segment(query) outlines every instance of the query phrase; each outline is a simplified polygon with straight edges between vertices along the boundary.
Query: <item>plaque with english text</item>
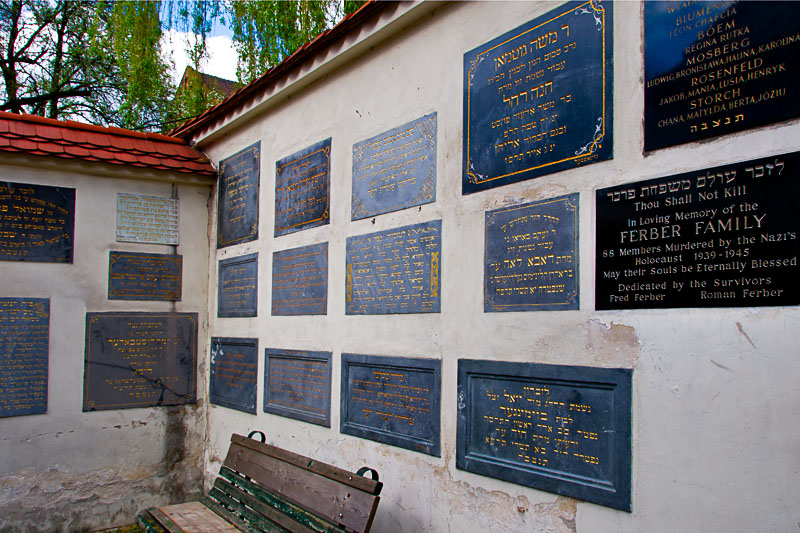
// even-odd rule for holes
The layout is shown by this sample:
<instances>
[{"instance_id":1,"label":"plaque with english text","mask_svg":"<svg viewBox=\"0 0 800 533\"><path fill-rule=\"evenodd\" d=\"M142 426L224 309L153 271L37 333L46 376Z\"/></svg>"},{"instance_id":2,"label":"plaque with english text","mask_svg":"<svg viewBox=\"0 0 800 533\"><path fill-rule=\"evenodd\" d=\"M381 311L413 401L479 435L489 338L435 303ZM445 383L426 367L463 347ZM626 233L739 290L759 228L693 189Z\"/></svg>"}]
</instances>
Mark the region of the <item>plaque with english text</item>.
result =
<instances>
[{"instance_id":1,"label":"plaque with english text","mask_svg":"<svg viewBox=\"0 0 800 533\"><path fill-rule=\"evenodd\" d=\"M259 201L260 165L260 141L221 161L219 167L219 187L217 213L217 249L258 239Z\"/></svg>"},{"instance_id":2,"label":"plaque with english text","mask_svg":"<svg viewBox=\"0 0 800 533\"><path fill-rule=\"evenodd\" d=\"M29 415L46 413L48 401L50 300L41 298L0 298L0 417Z\"/></svg>"},{"instance_id":3,"label":"plaque with english text","mask_svg":"<svg viewBox=\"0 0 800 533\"><path fill-rule=\"evenodd\" d=\"M309 315L327 315L328 267L328 243L317 244L273 253L272 278L272 316Z\"/></svg>"},{"instance_id":4,"label":"plaque with english text","mask_svg":"<svg viewBox=\"0 0 800 533\"><path fill-rule=\"evenodd\" d=\"M258 253L241 256L222 260L219 261L218 287L218 317L257 317L258 299Z\"/></svg>"},{"instance_id":5,"label":"plaque with english text","mask_svg":"<svg viewBox=\"0 0 800 533\"><path fill-rule=\"evenodd\" d=\"M331 352L302 350L291 350L267 348L265 352L265 386L263 410L266 412L330 428L331 380Z\"/></svg>"},{"instance_id":6,"label":"plaque with english text","mask_svg":"<svg viewBox=\"0 0 800 533\"><path fill-rule=\"evenodd\" d=\"M258 339L252 338L232 338L212 337L211 342L210 389L210 403L256 415L256 407L258 352Z\"/></svg>"},{"instance_id":7,"label":"plaque with english text","mask_svg":"<svg viewBox=\"0 0 800 533\"><path fill-rule=\"evenodd\" d=\"M800 3L779 1L681 2L649 1L644 3L645 45L645 150L653 150L753 128L800 116L800 88L796 81L800 72Z\"/></svg>"},{"instance_id":8,"label":"plaque with english text","mask_svg":"<svg viewBox=\"0 0 800 533\"><path fill-rule=\"evenodd\" d=\"M117 242L128 242L179 245L179 200L175 198L117 193L117 215L116 238Z\"/></svg>"},{"instance_id":9,"label":"plaque with english text","mask_svg":"<svg viewBox=\"0 0 800 533\"><path fill-rule=\"evenodd\" d=\"M596 190L597 210L595 292L597 309L788 306L800 303L798 259L800 252L800 219L797 215L796 199L800 193L800 151Z\"/></svg>"},{"instance_id":10,"label":"plaque with english text","mask_svg":"<svg viewBox=\"0 0 800 533\"><path fill-rule=\"evenodd\" d=\"M458 404L456 468L625 511L631 511L631 419L632 373L630 369L569 366L462 359L458 361Z\"/></svg>"},{"instance_id":11,"label":"plaque with english text","mask_svg":"<svg viewBox=\"0 0 800 533\"><path fill-rule=\"evenodd\" d=\"M146 313L106 312L108 313L86 313L86 325L83 411L90 411L189 404L196 402L197 348L198 315L194 313Z\"/></svg>"},{"instance_id":12,"label":"plaque with english text","mask_svg":"<svg viewBox=\"0 0 800 533\"><path fill-rule=\"evenodd\" d=\"M463 147L462 192L468 194L612 158L613 111L613 60L612 3L599 0L582 2L569 2L464 54L463 83Z\"/></svg>"},{"instance_id":13,"label":"plaque with english text","mask_svg":"<svg viewBox=\"0 0 800 533\"><path fill-rule=\"evenodd\" d=\"M310 146L276 162L275 237L330 223L330 169L331 137Z\"/></svg>"},{"instance_id":14,"label":"plaque with english text","mask_svg":"<svg viewBox=\"0 0 800 533\"><path fill-rule=\"evenodd\" d=\"M348 238L346 245L346 314L379 314L440 313L441 301L440 281L441 220L429 222Z\"/></svg>"},{"instance_id":15,"label":"plaque with english text","mask_svg":"<svg viewBox=\"0 0 800 533\"><path fill-rule=\"evenodd\" d=\"M360 355L343 353L341 367L341 407L340 432L438 457L440 453L440 424L441 360L432 359Z\"/></svg>"},{"instance_id":16,"label":"plaque with english text","mask_svg":"<svg viewBox=\"0 0 800 533\"><path fill-rule=\"evenodd\" d=\"M156 254L110 251L109 259L108 300L138 300L177 301L181 300L182 276L182 255L174 255Z\"/></svg>"},{"instance_id":17,"label":"plaque with english text","mask_svg":"<svg viewBox=\"0 0 800 533\"><path fill-rule=\"evenodd\" d=\"M578 226L579 194L575 193L567 196L497 209L486 213L485 238L484 311L489 312L579 309Z\"/></svg>"},{"instance_id":18,"label":"plaque with english text","mask_svg":"<svg viewBox=\"0 0 800 533\"><path fill-rule=\"evenodd\" d=\"M71 188L11 182L0 182L0 261L14 261L72 263L74 248L75 189Z\"/></svg>"},{"instance_id":19,"label":"plaque with english text","mask_svg":"<svg viewBox=\"0 0 800 533\"><path fill-rule=\"evenodd\" d=\"M353 145L353 172L352 219L357 220L410 207L434 202L436 190L436 112L423 117Z\"/></svg>"}]
</instances>

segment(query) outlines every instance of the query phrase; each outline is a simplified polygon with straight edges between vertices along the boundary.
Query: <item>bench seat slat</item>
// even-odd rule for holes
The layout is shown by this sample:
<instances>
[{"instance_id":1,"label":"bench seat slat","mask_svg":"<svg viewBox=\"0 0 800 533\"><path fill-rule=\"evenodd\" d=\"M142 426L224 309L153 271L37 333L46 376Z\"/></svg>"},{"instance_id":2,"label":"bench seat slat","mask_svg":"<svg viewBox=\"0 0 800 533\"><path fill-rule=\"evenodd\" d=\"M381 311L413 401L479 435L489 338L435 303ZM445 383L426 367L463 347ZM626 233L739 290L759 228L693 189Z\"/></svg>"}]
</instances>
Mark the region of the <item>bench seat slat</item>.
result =
<instances>
[{"instance_id":1,"label":"bench seat slat","mask_svg":"<svg viewBox=\"0 0 800 533\"><path fill-rule=\"evenodd\" d=\"M224 492L245 503L271 520L292 531L302 533L345 533L344 529L324 521L302 508L282 499L268 490L246 479L237 473L223 466L220 470L220 476L215 483L215 487Z\"/></svg>"},{"instance_id":2,"label":"bench seat slat","mask_svg":"<svg viewBox=\"0 0 800 533\"><path fill-rule=\"evenodd\" d=\"M274 457L232 443L224 465L251 478L277 495L310 511L321 518L357 531L364 531L368 529L378 503L379 497L351 487Z\"/></svg>"},{"instance_id":3,"label":"bench seat slat","mask_svg":"<svg viewBox=\"0 0 800 533\"><path fill-rule=\"evenodd\" d=\"M231 442L243 447L251 449L259 453L273 457L341 483L378 496L382 488L382 483L331 465L317 461L295 453L236 434L232 434Z\"/></svg>"},{"instance_id":4,"label":"bench seat slat","mask_svg":"<svg viewBox=\"0 0 800 533\"><path fill-rule=\"evenodd\" d=\"M203 499L203 503L216 511L221 513L226 519L235 524L241 529L250 533L287 533L286 529L270 521L263 516L248 507L243 503L238 501L229 495L214 487L209 493L207 497Z\"/></svg>"},{"instance_id":5,"label":"bench seat slat","mask_svg":"<svg viewBox=\"0 0 800 533\"><path fill-rule=\"evenodd\" d=\"M227 522L212 510L200 502L185 503L160 507L150 512L169 532L214 533L238 533L239 529Z\"/></svg>"}]
</instances>

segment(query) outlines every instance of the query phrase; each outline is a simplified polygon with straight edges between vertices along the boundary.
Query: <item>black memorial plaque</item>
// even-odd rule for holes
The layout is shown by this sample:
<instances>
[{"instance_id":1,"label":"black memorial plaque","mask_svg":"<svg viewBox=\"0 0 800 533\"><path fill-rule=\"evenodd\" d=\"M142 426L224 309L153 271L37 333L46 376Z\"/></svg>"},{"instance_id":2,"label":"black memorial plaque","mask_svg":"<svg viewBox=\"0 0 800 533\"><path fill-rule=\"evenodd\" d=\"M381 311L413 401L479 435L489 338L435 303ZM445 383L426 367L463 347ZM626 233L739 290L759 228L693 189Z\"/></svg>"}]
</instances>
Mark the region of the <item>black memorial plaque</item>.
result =
<instances>
[{"instance_id":1,"label":"black memorial plaque","mask_svg":"<svg viewBox=\"0 0 800 533\"><path fill-rule=\"evenodd\" d=\"M410 207L434 202L436 190L436 112L423 117L353 145L353 165L352 220L361 219Z\"/></svg>"},{"instance_id":2,"label":"black memorial plaque","mask_svg":"<svg viewBox=\"0 0 800 533\"><path fill-rule=\"evenodd\" d=\"M35 298L0 298L0 417L40 414L47 413L49 352L49 299Z\"/></svg>"},{"instance_id":3,"label":"black memorial plaque","mask_svg":"<svg viewBox=\"0 0 800 533\"><path fill-rule=\"evenodd\" d=\"M552 310L579 310L578 225L579 194L575 193L567 196L497 209L486 213L484 292L484 312Z\"/></svg>"},{"instance_id":4,"label":"black memorial plaque","mask_svg":"<svg viewBox=\"0 0 800 533\"><path fill-rule=\"evenodd\" d=\"M142 300L175 301L181 300L182 278L182 255L175 255L155 254L111 251L109 257L108 299L113 300Z\"/></svg>"},{"instance_id":5,"label":"black memorial plaque","mask_svg":"<svg viewBox=\"0 0 800 533\"><path fill-rule=\"evenodd\" d=\"M231 258L219 261L218 288L218 317L257 317L258 291L258 253L237 257Z\"/></svg>"},{"instance_id":6,"label":"black memorial plaque","mask_svg":"<svg viewBox=\"0 0 800 533\"><path fill-rule=\"evenodd\" d=\"M458 407L456 468L626 511L631 511L631 369L621 369L470 360L458 361Z\"/></svg>"},{"instance_id":7,"label":"black memorial plaque","mask_svg":"<svg viewBox=\"0 0 800 533\"><path fill-rule=\"evenodd\" d=\"M428 222L370 234L347 238L346 249L346 314L392 314L415 313L439 313L441 308L440 277L441 220Z\"/></svg>"},{"instance_id":8,"label":"black memorial plaque","mask_svg":"<svg viewBox=\"0 0 800 533\"><path fill-rule=\"evenodd\" d=\"M293 154L276 162L276 194L275 237L318 226L329 224L330 220L329 208L330 204L330 167L331 137Z\"/></svg>"},{"instance_id":9,"label":"black memorial plaque","mask_svg":"<svg viewBox=\"0 0 800 533\"><path fill-rule=\"evenodd\" d=\"M328 243L317 244L273 253L272 278L272 316L309 315L327 315L328 269Z\"/></svg>"},{"instance_id":10,"label":"black memorial plaque","mask_svg":"<svg viewBox=\"0 0 800 533\"><path fill-rule=\"evenodd\" d=\"M649 1L644 3L645 45L645 150L652 150L744 130L800 116L800 86L797 82L800 71L800 3L785 1L675 2Z\"/></svg>"},{"instance_id":11,"label":"black memorial plaque","mask_svg":"<svg viewBox=\"0 0 800 533\"><path fill-rule=\"evenodd\" d=\"M796 199L800 193L800 152L780 155L597 190L596 265L596 309L783 306L800 304L797 258L800 253L800 219L797 214Z\"/></svg>"},{"instance_id":12,"label":"black memorial plaque","mask_svg":"<svg viewBox=\"0 0 800 533\"><path fill-rule=\"evenodd\" d=\"M0 182L0 261L19 261L73 263L75 200L75 189L71 188L8 182Z\"/></svg>"},{"instance_id":13,"label":"black memorial plaque","mask_svg":"<svg viewBox=\"0 0 800 533\"><path fill-rule=\"evenodd\" d=\"M438 457L440 453L440 423L441 361L433 359L358 355L343 353L341 365L341 405L340 432Z\"/></svg>"},{"instance_id":14,"label":"black memorial plaque","mask_svg":"<svg viewBox=\"0 0 800 533\"><path fill-rule=\"evenodd\" d=\"M263 410L266 412L330 428L331 386L331 352L298 350L269 349L265 349L265 386Z\"/></svg>"},{"instance_id":15,"label":"black memorial plaque","mask_svg":"<svg viewBox=\"0 0 800 533\"><path fill-rule=\"evenodd\" d=\"M260 163L260 141L229 157L222 160L219 167L219 180L217 232L217 249L258 239Z\"/></svg>"},{"instance_id":16,"label":"black memorial plaque","mask_svg":"<svg viewBox=\"0 0 800 533\"><path fill-rule=\"evenodd\" d=\"M212 337L211 342L210 390L210 403L256 415L258 339L254 338L228 338Z\"/></svg>"},{"instance_id":17,"label":"black memorial plaque","mask_svg":"<svg viewBox=\"0 0 800 533\"><path fill-rule=\"evenodd\" d=\"M142 313L108 312L108 313L86 313L85 365L83 410L88 411L189 404L196 402L197 346L198 318L197 313Z\"/></svg>"},{"instance_id":18,"label":"black memorial plaque","mask_svg":"<svg viewBox=\"0 0 800 533\"><path fill-rule=\"evenodd\" d=\"M585 2L570 2L464 54L463 137L462 192L467 194L612 158L612 81L613 75L612 3L593 0Z\"/></svg>"}]
</instances>

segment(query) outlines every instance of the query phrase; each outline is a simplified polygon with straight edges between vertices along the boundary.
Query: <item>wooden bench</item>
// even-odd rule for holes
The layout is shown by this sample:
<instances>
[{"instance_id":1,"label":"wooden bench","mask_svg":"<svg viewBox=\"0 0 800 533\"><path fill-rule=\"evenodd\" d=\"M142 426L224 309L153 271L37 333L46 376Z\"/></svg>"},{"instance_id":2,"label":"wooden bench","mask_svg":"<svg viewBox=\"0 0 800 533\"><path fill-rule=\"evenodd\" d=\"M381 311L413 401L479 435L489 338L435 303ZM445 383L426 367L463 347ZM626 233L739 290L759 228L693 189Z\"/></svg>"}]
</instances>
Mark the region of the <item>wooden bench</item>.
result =
<instances>
[{"instance_id":1,"label":"wooden bench","mask_svg":"<svg viewBox=\"0 0 800 533\"><path fill-rule=\"evenodd\" d=\"M212 489L202 501L147 509L138 516L139 526L147 532L156 533L187 531L194 533L236 531L259 532L369 532L379 502L382 486L376 471L365 467L354 473L264 443L265 439L263 432L252 432L249 437L233 434L230 448ZM256 433L261 436L260 442L252 438ZM363 476L369 472L372 479Z\"/></svg>"}]
</instances>

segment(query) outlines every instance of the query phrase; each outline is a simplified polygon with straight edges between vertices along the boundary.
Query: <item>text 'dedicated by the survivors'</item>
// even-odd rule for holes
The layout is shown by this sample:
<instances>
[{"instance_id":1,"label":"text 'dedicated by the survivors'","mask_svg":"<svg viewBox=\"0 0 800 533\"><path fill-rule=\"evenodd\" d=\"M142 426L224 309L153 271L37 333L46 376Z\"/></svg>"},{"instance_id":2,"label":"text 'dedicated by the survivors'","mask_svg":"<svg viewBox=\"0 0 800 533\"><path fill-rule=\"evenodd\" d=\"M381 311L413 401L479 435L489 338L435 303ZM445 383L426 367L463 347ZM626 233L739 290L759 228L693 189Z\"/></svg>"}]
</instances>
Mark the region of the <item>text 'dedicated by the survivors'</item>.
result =
<instances>
[{"instance_id":1,"label":"text 'dedicated by the survivors'","mask_svg":"<svg viewBox=\"0 0 800 533\"><path fill-rule=\"evenodd\" d=\"M797 215L796 199L800 193L800 152L780 155L597 190L596 304L596 309L774 306L797 305L800 301L797 260L800 253L800 219Z\"/></svg>"}]
</instances>

